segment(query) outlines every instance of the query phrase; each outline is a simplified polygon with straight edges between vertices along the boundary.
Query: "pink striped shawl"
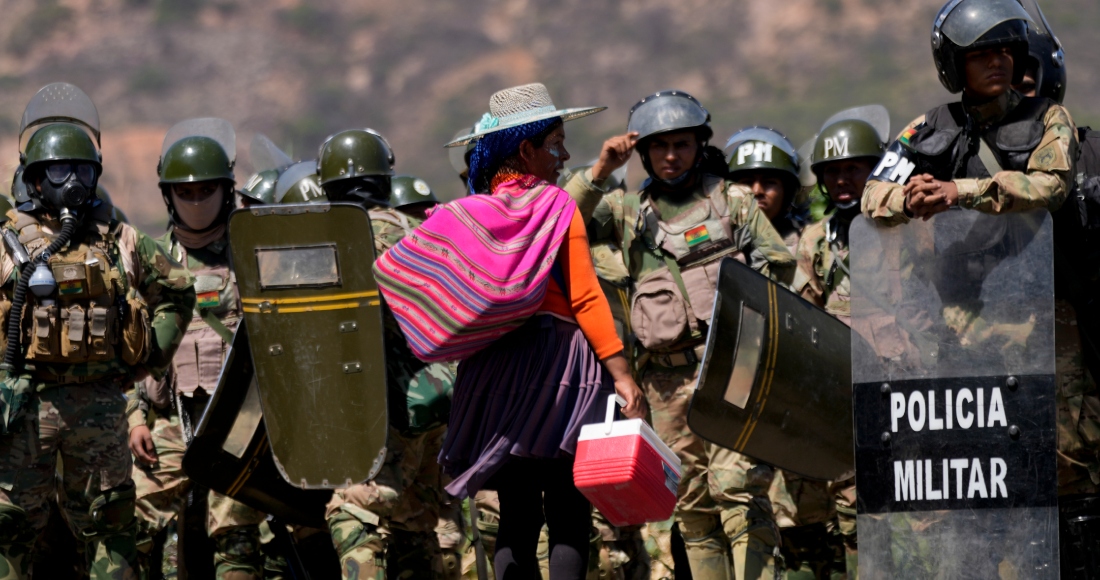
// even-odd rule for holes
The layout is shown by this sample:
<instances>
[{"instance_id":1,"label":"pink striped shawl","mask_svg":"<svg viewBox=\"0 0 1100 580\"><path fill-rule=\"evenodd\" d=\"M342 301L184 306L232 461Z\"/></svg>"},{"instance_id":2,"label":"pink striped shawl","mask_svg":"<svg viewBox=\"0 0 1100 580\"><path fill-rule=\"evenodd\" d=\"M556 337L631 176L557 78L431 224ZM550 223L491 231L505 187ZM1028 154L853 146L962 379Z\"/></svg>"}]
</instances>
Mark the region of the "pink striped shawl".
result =
<instances>
[{"instance_id":1,"label":"pink striped shawl","mask_svg":"<svg viewBox=\"0 0 1100 580\"><path fill-rule=\"evenodd\" d=\"M569 194L552 184L529 177L502 183L493 195L474 195L439 206L423 224L375 261L374 272L380 291L395 316L414 355L426 362L458 360L468 357L524 323L542 305L551 270L576 208Z\"/></svg>"}]
</instances>

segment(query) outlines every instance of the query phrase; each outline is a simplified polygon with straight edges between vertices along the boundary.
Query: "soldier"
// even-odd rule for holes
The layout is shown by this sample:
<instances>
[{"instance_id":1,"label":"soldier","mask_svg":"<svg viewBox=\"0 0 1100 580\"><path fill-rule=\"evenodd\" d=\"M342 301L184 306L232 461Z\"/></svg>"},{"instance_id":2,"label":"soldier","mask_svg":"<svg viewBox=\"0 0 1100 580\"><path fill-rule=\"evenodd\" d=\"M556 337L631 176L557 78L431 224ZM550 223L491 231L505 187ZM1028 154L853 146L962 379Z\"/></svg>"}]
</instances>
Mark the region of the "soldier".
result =
<instances>
[{"instance_id":1,"label":"soldier","mask_svg":"<svg viewBox=\"0 0 1100 580\"><path fill-rule=\"evenodd\" d=\"M729 138L724 149L729 152L729 179L751 189L758 206L782 237L789 251L793 254L807 218L806 211L795 206L795 200L801 189L799 174L800 159L794 145L780 132L770 128L754 126L740 130Z\"/></svg>"},{"instance_id":2,"label":"soldier","mask_svg":"<svg viewBox=\"0 0 1100 580\"><path fill-rule=\"evenodd\" d=\"M886 158L873 173L862 198L862 212L882 225L893 226L958 207L996 215L1037 209L1059 210L1074 185L1074 165L1078 150L1078 137L1067 109L1044 96L1024 97L1010 86L1023 80L1028 54L1029 15L1016 2L964 0L947 4L936 18L933 34L933 53L942 84L952 92L962 92L962 100L933 109L909 125L886 155L894 164L885 168ZM1100 397L1095 380L1085 368L1076 310L1065 283L1075 268L1062 260L1064 249L1057 247L1055 318L1058 494L1061 510L1081 508L1081 522L1096 517L1095 497L1100 488L1100 411ZM1083 556L1065 549L1063 561ZM1089 541L1080 547L1095 554Z\"/></svg>"},{"instance_id":3,"label":"soldier","mask_svg":"<svg viewBox=\"0 0 1100 580\"><path fill-rule=\"evenodd\" d=\"M0 477L5 483L0 499L0 555L5 577L26 578L35 536L45 527L49 514L46 503L53 490L58 457L64 462L62 507L75 535L84 543L92 579L136 576L134 489L127 446L124 390L142 376L163 377L189 323L195 300L192 276L145 235L111 217L109 208L93 194L102 170L100 152L85 128L98 138L98 128L75 115L64 122L45 112L53 95L66 91L72 104L88 97L74 87L60 83L44 88L28 108L21 133L34 128L21 157L29 199L9 215L2 266L5 281L3 313L26 313L5 319L8 328L3 366L4 435L0 442Z\"/></svg>"},{"instance_id":4,"label":"soldier","mask_svg":"<svg viewBox=\"0 0 1100 580\"><path fill-rule=\"evenodd\" d=\"M170 229L158 242L167 253L194 273L197 301L188 330L166 376L139 384L129 398L130 446L136 460L133 475L137 488L141 551L146 557L144 574L150 574L149 554L161 553L160 569L167 578L176 574L179 563L176 538L183 533L180 516L192 487L180 463L193 429L215 388L226 351L240 318L240 305L227 254L226 221L234 203L234 161L230 155L232 129L227 122L218 120L219 135L186 134L187 121L168 133L158 169L161 192L169 213ZM207 501L206 529L215 545L216 578L229 579L263 578L263 558L259 548L259 525L267 516L216 492L210 492Z\"/></svg>"},{"instance_id":5,"label":"soldier","mask_svg":"<svg viewBox=\"0 0 1100 580\"><path fill-rule=\"evenodd\" d=\"M387 568L414 577L442 577L442 556L435 532L442 498L441 469L436 460L446 428L440 418L414 414L415 397L433 393L436 403L426 403L423 408L436 410L454 378L448 365L422 363L410 352L393 316L386 314L387 379L390 423L386 459L376 478L335 491L325 514L339 556L343 578L385 578ZM394 156L384 137L369 129L343 131L328 138L320 148L317 170L324 193L330 201L349 201L365 204L371 213L376 252L379 256L408 233L401 221L412 224L410 217L384 207L390 203Z\"/></svg>"},{"instance_id":6,"label":"soldier","mask_svg":"<svg viewBox=\"0 0 1100 580\"><path fill-rule=\"evenodd\" d=\"M778 540L767 491L774 474L772 468L706 442L688 430L686 414L694 391L713 301L719 259L731 255L747 262L762 273L790 283L795 260L754 200L750 189L703 171L704 151L712 134L709 113L692 97L681 91L664 91L645 98L631 109L627 130L637 137L636 151L650 177L640 192L608 194L597 208L593 217L597 240L613 240L618 244L635 287L630 319L641 353L636 362L637 374L651 406L654 429L682 460L683 470L675 517L684 538L693 577L698 579L771 577L774 573L773 551Z\"/></svg>"}]
</instances>

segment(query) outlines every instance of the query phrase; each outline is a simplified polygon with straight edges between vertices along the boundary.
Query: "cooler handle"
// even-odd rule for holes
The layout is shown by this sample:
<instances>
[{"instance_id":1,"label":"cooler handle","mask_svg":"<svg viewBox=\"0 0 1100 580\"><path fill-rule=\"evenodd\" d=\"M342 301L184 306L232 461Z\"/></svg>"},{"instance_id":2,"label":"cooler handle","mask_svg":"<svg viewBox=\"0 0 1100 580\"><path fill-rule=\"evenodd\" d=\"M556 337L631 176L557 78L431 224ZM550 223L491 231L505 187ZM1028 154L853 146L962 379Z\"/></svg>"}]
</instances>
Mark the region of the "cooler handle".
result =
<instances>
[{"instance_id":1,"label":"cooler handle","mask_svg":"<svg viewBox=\"0 0 1100 580\"><path fill-rule=\"evenodd\" d=\"M611 433L614 420L616 402L619 406L623 407L627 404L626 400L618 394L613 394L608 397L608 403L605 418L605 435L609 435Z\"/></svg>"}]
</instances>

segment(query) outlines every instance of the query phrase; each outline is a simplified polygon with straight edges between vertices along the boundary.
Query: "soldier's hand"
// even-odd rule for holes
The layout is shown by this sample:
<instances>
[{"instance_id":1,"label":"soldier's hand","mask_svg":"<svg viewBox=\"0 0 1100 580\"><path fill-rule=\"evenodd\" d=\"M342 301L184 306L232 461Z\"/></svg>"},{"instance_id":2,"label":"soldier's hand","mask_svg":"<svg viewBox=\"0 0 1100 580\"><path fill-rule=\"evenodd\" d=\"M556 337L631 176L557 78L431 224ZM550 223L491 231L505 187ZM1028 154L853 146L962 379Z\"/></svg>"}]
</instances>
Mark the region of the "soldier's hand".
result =
<instances>
[{"instance_id":1,"label":"soldier's hand","mask_svg":"<svg viewBox=\"0 0 1100 580\"><path fill-rule=\"evenodd\" d=\"M611 173L625 164L629 159L637 142L638 132L631 132L616 136L605 141L600 152L599 158L592 168L592 179L597 180L606 179Z\"/></svg>"},{"instance_id":2,"label":"soldier's hand","mask_svg":"<svg viewBox=\"0 0 1100 580\"><path fill-rule=\"evenodd\" d=\"M958 204L958 189L954 182L937 180L926 174L917 177L906 185L904 190L907 195L907 209L916 217L927 220L934 215L947 210L951 207Z\"/></svg>"},{"instance_id":3,"label":"soldier's hand","mask_svg":"<svg viewBox=\"0 0 1100 580\"><path fill-rule=\"evenodd\" d=\"M149 428L145 425L139 425L131 430L129 440L129 446L132 453L138 461L148 466L154 466L157 462L157 456Z\"/></svg>"}]
</instances>

